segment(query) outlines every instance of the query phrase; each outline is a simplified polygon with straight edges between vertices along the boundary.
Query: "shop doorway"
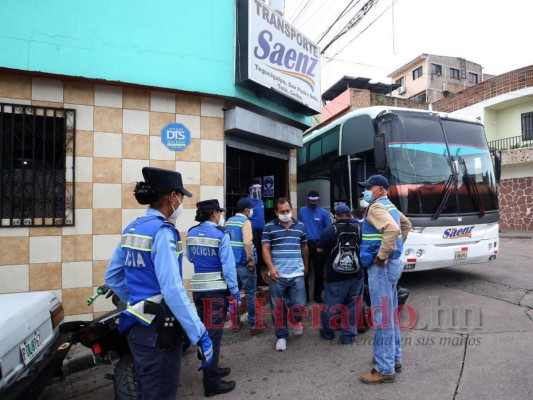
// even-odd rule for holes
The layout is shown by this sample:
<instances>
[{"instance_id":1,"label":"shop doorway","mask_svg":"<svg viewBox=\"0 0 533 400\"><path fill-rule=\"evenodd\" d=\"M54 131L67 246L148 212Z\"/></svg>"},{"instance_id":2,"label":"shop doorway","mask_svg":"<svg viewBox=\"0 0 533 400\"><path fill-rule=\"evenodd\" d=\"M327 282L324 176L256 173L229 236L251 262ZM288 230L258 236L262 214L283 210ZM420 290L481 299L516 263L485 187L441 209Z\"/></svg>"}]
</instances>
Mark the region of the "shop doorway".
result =
<instances>
[{"instance_id":1,"label":"shop doorway","mask_svg":"<svg viewBox=\"0 0 533 400\"><path fill-rule=\"evenodd\" d=\"M275 200L280 197L289 197L288 178L288 164L287 160L262 154L227 146L226 149L226 195L225 202L227 211L226 218L233 216L237 212L236 208L236 204L239 199L248 195L248 188L258 177L262 181L266 177L273 176L273 193L265 192L265 186L263 181L263 201L265 202L265 220L267 222L275 218L275 214L273 208Z\"/></svg>"}]
</instances>

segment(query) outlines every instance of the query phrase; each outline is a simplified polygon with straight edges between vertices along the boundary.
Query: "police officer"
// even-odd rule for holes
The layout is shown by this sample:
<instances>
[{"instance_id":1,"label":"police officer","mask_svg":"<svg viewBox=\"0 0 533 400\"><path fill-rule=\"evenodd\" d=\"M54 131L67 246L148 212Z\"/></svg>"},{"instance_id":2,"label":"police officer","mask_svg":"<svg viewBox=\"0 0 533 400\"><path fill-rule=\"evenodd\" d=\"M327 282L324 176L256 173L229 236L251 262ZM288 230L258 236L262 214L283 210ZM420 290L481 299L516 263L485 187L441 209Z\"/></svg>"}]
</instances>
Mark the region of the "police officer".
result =
<instances>
[{"instance_id":1,"label":"police officer","mask_svg":"<svg viewBox=\"0 0 533 400\"><path fill-rule=\"evenodd\" d=\"M256 251L253 244L253 237L251 224L249 220L252 217L254 204L249 198L240 198L237 203L237 214L226 221L226 227L230 233L231 241L231 245L236 263L236 269L238 278L244 290L246 298L246 305L248 316L248 323L250 330L250 335L256 335L265 331L265 325L256 326L256 311L255 307L256 301L256 266L257 258Z\"/></svg>"},{"instance_id":2,"label":"police officer","mask_svg":"<svg viewBox=\"0 0 533 400\"><path fill-rule=\"evenodd\" d=\"M235 388L235 381L225 381L220 379L230 374L230 368L223 368L219 367L220 346L230 293L236 302L233 307L239 307L241 299L238 287L234 257L230 243L230 236L226 230L222 213L225 209L220 207L217 199L198 201L195 220L201 223L189 230L186 241L187 245L187 259L194 264L194 273L190 283L190 288L193 293L193 299L200 317L206 326L213 343L213 361L203 372L203 378L204 390L207 397L229 392Z\"/></svg>"},{"instance_id":3,"label":"police officer","mask_svg":"<svg viewBox=\"0 0 533 400\"><path fill-rule=\"evenodd\" d=\"M122 235L121 243L117 246L105 275L105 283L129 306L120 316L119 333L126 333L135 364L138 398L143 400L152 399L176 399L179 383L183 330L193 343L197 343L203 362L199 369L207 368L213 357L212 343L205 328L191 304L183 285L181 273L182 257L182 246L179 233L169 219L176 219L183 209L183 196L192 196L183 186L181 174L173 171L145 166L142 171L145 182L137 183L134 194L140 204L150 204L145 216L138 218L127 226Z\"/></svg>"}]
</instances>

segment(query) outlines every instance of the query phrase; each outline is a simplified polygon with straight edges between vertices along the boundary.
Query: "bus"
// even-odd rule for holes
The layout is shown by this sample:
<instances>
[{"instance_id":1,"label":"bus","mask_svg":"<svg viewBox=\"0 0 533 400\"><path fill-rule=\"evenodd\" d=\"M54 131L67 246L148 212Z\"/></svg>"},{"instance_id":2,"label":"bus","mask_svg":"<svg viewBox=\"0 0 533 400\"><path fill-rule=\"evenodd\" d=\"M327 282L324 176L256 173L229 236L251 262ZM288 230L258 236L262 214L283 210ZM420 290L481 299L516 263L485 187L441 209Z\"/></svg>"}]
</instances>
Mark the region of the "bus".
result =
<instances>
[{"instance_id":1,"label":"bus","mask_svg":"<svg viewBox=\"0 0 533 400\"><path fill-rule=\"evenodd\" d=\"M501 164L497 157L493 162L482 124L477 119L429 111L390 107L369 107L353 111L327 125L304 136L303 147L299 150L297 160L298 204L304 204L308 191L317 190L321 194L329 197L331 211L340 203L346 203L356 213L363 213L359 200L363 190L357 184L375 173L384 175L390 182L388 196L398 209L408 217L413 226L404 247L402 258L405 271L419 271L451 266L486 262L496 258L499 247L499 215L497 185Z\"/></svg>"}]
</instances>

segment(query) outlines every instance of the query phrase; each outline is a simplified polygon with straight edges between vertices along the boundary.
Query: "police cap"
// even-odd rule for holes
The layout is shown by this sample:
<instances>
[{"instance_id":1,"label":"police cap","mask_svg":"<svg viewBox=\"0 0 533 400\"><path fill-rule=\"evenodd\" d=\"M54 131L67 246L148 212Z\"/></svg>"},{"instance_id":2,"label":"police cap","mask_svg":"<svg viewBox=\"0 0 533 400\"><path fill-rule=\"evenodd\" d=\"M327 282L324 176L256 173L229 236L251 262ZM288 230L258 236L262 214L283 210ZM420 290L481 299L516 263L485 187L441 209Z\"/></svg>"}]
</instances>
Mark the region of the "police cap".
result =
<instances>
[{"instance_id":1,"label":"police cap","mask_svg":"<svg viewBox=\"0 0 533 400\"><path fill-rule=\"evenodd\" d=\"M183 187L182 177L180 173L175 171L169 170L153 167L145 167L141 170L146 183L153 189L166 189L175 190L181 192L185 196L192 197L192 194Z\"/></svg>"},{"instance_id":2,"label":"police cap","mask_svg":"<svg viewBox=\"0 0 533 400\"><path fill-rule=\"evenodd\" d=\"M211 200L207 200L196 203L197 209L207 214L209 214L215 211L226 211L226 209L221 207L220 207L219 203L217 199L209 199Z\"/></svg>"}]
</instances>

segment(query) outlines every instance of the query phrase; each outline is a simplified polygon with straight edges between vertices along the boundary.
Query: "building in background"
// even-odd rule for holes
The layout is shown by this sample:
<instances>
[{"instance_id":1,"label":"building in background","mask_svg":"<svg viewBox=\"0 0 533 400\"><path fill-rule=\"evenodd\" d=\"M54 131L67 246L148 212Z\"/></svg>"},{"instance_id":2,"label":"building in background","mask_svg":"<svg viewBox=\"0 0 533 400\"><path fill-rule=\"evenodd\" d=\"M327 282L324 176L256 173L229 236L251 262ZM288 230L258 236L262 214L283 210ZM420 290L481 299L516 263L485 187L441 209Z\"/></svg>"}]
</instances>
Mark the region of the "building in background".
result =
<instances>
[{"instance_id":1,"label":"building in background","mask_svg":"<svg viewBox=\"0 0 533 400\"><path fill-rule=\"evenodd\" d=\"M321 111L319 48L266 5L249 0L186 2L163 0L149 5L125 1L80 3L73 7L70 1L60 0L53 4L40 0L24 2L9 0L0 4L0 133L1 175L0 198L0 293L53 289L62 300L68 318L89 318L112 307L109 302L99 299L89 308L84 301L102 281L107 264L126 224L145 211L133 198L135 182L142 180L141 167L149 165L181 171L185 186L194 196L185 200L185 209L177 225L184 242L188 229L194 224L195 202L216 197L232 214L237 199L248 194L248 187L256 178L269 183L263 192L269 201L285 195L296 203L296 149L302 145L302 131L309 127L312 115ZM192 268L186 263L183 271L186 285L191 275ZM273 216L273 209L267 209L267 218Z\"/></svg>"},{"instance_id":2,"label":"building in background","mask_svg":"<svg viewBox=\"0 0 533 400\"><path fill-rule=\"evenodd\" d=\"M433 103L433 109L437 111L467 115L477 118L484 123L488 142L495 154L501 157L502 167L499 188L500 214L500 230L505 231L533 231L533 65L503 74Z\"/></svg>"},{"instance_id":3,"label":"building in background","mask_svg":"<svg viewBox=\"0 0 533 400\"><path fill-rule=\"evenodd\" d=\"M449 95L463 90L468 87L474 86L489 78L488 76L483 77L482 66L476 63L467 60L463 58L443 56L428 54L422 54L390 74L391 81L397 85L397 89L392 93L393 96L412 100L423 103L432 103L441 99Z\"/></svg>"}]
</instances>

